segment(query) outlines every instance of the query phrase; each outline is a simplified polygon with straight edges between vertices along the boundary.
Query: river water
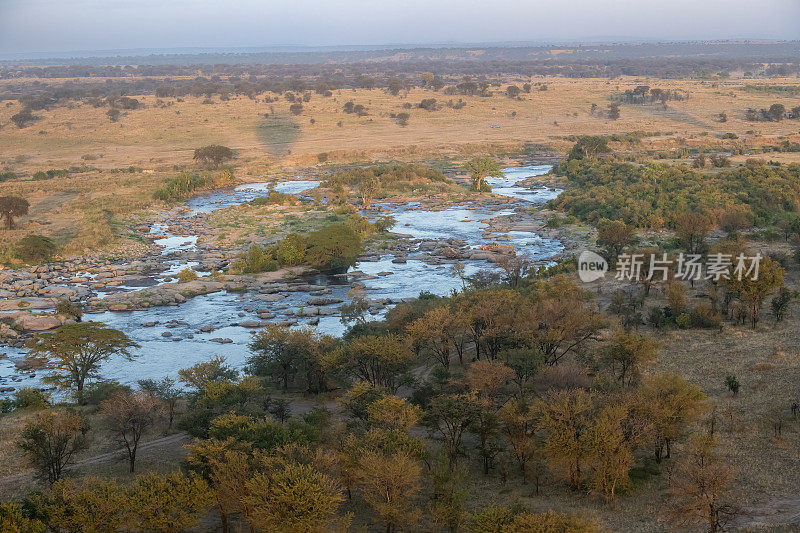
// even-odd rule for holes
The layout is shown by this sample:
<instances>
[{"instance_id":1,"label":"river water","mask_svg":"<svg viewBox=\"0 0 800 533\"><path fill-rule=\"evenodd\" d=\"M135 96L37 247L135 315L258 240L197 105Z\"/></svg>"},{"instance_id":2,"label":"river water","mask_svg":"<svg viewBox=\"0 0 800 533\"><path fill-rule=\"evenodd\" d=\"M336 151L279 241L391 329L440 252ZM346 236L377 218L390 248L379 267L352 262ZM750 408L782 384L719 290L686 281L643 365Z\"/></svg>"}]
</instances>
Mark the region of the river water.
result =
<instances>
[{"instance_id":1,"label":"river water","mask_svg":"<svg viewBox=\"0 0 800 533\"><path fill-rule=\"evenodd\" d=\"M254 310L268 309L276 316L275 320L285 320L288 312L308 307L309 292L289 292L287 297L275 302L265 301L260 294L223 292L194 297L179 306L167 306L129 312L110 312L88 315L84 319L102 322L122 331L140 345L131 361L115 357L103 364L101 375L130 385L144 378L177 377L177 371L216 355L224 355L232 365L241 366L249 354L247 346L253 330L230 324L248 320L258 320ZM459 239L473 248L495 241L515 248L518 253L543 262L563 250L560 242L525 231L510 231L499 234L486 233L488 219L514 214L513 206L460 206L442 210L424 210L413 204L381 204L380 216L391 215L397 220L392 232L408 235L414 239ZM418 296L422 290L443 296L461 288L462 282L449 265L414 259L412 254L405 263L393 263L394 255L379 256L378 261L361 261L348 272L367 275L361 280L370 299L395 302ZM561 191L547 188L530 189L516 184L522 179L547 173L551 166L540 165L504 169L505 178L488 178L494 193L516 199L521 204L541 204L557 196ZM163 247L164 271L156 276L157 283L168 281L180 270L198 263L179 258L182 253L196 251L197 235L171 235L166 224L155 224L150 232L164 237L153 242ZM234 189L191 198L182 216L192 216L243 203L268 194L269 183L240 185ZM18 371L12 362L24 355L22 351L0 346L0 386L39 386L38 378L31 373ZM304 281L325 287L325 297L346 300L352 281L346 276L315 275ZM298 195L317 186L319 181L300 179L278 183L274 188L279 192ZM337 314L317 317L319 331L340 336L345 328ZM486 261L464 260L466 275L494 266ZM205 326L215 327L214 331L206 333L199 331ZM311 319L295 317L301 326ZM224 345L211 339L230 339Z\"/></svg>"}]
</instances>

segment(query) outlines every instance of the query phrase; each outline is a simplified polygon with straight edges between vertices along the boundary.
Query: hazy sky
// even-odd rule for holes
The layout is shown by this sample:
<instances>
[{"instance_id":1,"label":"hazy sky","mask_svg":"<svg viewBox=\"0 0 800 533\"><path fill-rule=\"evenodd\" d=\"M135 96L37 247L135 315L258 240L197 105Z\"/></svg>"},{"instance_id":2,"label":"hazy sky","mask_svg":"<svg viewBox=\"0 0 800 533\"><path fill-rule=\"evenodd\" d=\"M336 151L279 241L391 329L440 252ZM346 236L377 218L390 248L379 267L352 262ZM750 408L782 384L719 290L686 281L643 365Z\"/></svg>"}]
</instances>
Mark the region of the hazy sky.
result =
<instances>
[{"instance_id":1,"label":"hazy sky","mask_svg":"<svg viewBox=\"0 0 800 533\"><path fill-rule=\"evenodd\" d=\"M0 54L143 48L206 47L254 47L276 45L308 45L452 43L528 41L570 41L616 39L648 40L747 39L800 39L800 0L585 0L154 0L0 0Z\"/></svg>"}]
</instances>

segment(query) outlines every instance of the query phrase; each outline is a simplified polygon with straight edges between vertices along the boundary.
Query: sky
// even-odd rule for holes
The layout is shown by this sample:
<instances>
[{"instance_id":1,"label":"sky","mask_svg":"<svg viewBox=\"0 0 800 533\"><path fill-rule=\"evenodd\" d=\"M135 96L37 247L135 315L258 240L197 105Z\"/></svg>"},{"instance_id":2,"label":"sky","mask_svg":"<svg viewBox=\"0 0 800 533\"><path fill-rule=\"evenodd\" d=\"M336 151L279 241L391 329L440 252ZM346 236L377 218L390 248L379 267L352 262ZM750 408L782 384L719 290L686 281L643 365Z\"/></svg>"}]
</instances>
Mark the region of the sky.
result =
<instances>
[{"instance_id":1,"label":"sky","mask_svg":"<svg viewBox=\"0 0 800 533\"><path fill-rule=\"evenodd\" d=\"M146 49L258 47L281 45L320 46L452 43L566 42L767 39L800 40L800 0L669 0L657 3L651 0L237 0L0 0L0 55L52 52Z\"/></svg>"}]
</instances>

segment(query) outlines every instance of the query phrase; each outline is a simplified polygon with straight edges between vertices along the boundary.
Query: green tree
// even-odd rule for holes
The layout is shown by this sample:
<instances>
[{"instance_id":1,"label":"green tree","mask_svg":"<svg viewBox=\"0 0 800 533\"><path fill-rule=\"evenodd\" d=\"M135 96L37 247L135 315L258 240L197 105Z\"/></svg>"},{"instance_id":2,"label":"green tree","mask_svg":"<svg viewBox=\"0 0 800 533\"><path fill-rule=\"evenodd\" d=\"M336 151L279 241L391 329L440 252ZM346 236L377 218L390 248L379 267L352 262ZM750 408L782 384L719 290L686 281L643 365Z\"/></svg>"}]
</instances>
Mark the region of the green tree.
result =
<instances>
[{"instance_id":1,"label":"green tree","mask_svg":"<svg viewBox=\"0 0 800 533\"><path fill-rule=\"evenodd\" d=\"M0 504L0 530L4 533L45 533L47 530L46 526L39 520L29 518L24 515L21 508L17 505L12 503Z\"/></svg>"},{"instance_id":2,"label":"green tree","mask_svg":"<svg viewBox=\"0 0 800 533\"><path fill-rule=\"evenodd\" d=\"M567 156L569 160L575 159L594 158L599 154L608 153L612 152L608 145L608 139L603 136L579 136L575 144Z\"/></svg>"},{"instance_id":3,"label":"green tree","mask_svg":"<svg viewBox=\"0 0 800 533\"><path fill-rule=\"evenodd\" d=\"M360 236L352 227L342 224L332 224L318 231L312 232L308 237L309 248L306 255L307 263L320 270L336 273L347 271L349 267L354 265L358 256L362 251L362 241Z\"/></svg>"},{"instance_id":4,"label":"green tree","mask_svg":"<svg viewBox=\"0 0 800 533\"><path fill-rule=\"evenodd\" d=\"M122 332L96 322L83 323L62 325L51 332L41 334L31 339L27 345L29 350L26 357L36 365L52 370L52 374L43 378L44 381L55 384L62 389L75 389L79 403L83 403L83 391L86 380L99 376L100 364L118 354L131 360L130 349L139 347Z\"/></svg>"},{"instance_id":5,"label":"green tree","mask_svg":"<svg viewBox=\"0 0 800 533\"><path fill-rule=\"evenodd\" d=\"M6 229L10 230L14 228L13 218L21 216L27 215L29 210L29 202L23 198L14 196L4 196L0 198L0 215L4 219Z\"/></svg>"},{"instance_id":6,"label":"green tree","mask_svg":"<svg viewBox=\"0 0 800 533\"><path fill-rule=\"evenodd\" d=\"M456 467L459 456L464 454L462 443L464 434L475 420L480 408L479 403L472 394L445 394L434 398L431 402L430 409L425 421L428 426L441 437L451 470Z\"/></svg>"},{"instance_id":7,"label":"green tree","mask_svg":"<svg viewBox=\"0 0 800 533\"><path fill-rule=\"evenodd\" d=\"M749 308L752 327L755 328L758 321L762 303L767 296L784 284L784 270L778 262L769 257L760 258L757 277L743 272L741 276L733 274L727 280L723 278L723 283L727 290L739 297Z\"/></svg>"},{"instance_id":8,"label":"green tree","mask_svg":"<svg viewBox=\"0 0 800 533\"><path fill-rule=\"evenodd\" d=\"M333 520L340 502L344 501L342 490L335 481L312 466L294 463L288 463L267 473L258 473L246 483L250 494L248 502L252 509L251 523L264 531L289 532L326 530Z\"/></svg>"},{"instance_id":9,"label":"green tree","mask_svg":"<svg viewBox=\"0 0 800 533\"><path fill-rule=\"evenodd\" d=\"M320 334L311 328L288 329L274 324L270 324L254 335L249 347L252 353L248 360L249 371L257 376L268 376L281 383L284 390L288 389L298 373L303 374L309 391L314 392L323 392L327 386L321 360L323 352L332 347L334 341L332 337Z\"/></svg>"},{"instance_id":10,"label":"green tree","mask_svg":"<svg viewBox=\"0 0 800 533\"><path fill-rule=\"evenodd\" d=\"M127 497L125 489L112 480L90 477L79 480L62 479L54 483L50 491L33 500L47 518L47 522L53 530L88 533L113 533L119 531L125 519L125 508Z\"/></svg>"},{"instance_id":11,"label":"green tree","mask_svg":"<svg viewBox=\"0 0 800 533\"><path fill-rule=\"evenodd\" d=\"M483 181L485 177L495 177L502 178L504 176L497 161L489 157L474 157L463 166L469 173L472 180L472 185L471 190L480 192L482 191L491 192L491 187Z\"/></svg>"},{"instance_id":12,"label":"green tree","mask_svg":"<svg viewBox=\"0 0 800 533\"><path fill-rule=\"evenodd\" d=\"M337 370L346 376L356 380L369 382L373 386L382 387L393 393L397 388L399 377L407 372L416 358L411 350L407 346L403 337L392 334L384 336L370 335L359 336L350 340L343 346L325 355L324 363L327 368Z\"/></svg>"},{"instance_id":13,"label":"green tree","mask_svg":"<svg viewBox=\"0 0 800 533\"><path fill-rule=\"evenodd\" d=\"M169 377L165 377L160 380L147 379L138 381L140 388L156 397L162 402L167 413L167 419L168 423L166 431L168 432L172 430L175 415L178 402L185 394L180 388L175 386L175 380Z\"/></svg>"},{"instance_id":14,"label":"green tree","mask_svg":"<svg viewBox=\"0 0 800 533\"><path fill-rule=\"evenodd\" d=\"M193 159L199 161L204 164L209 164L216 168L217 168L224 162L233 158L235 154L233 150L227 147L220 145L210 145L195 149Z\"/></svg>"},{"instance_id":15,"label":"green tree","mask_svg":"<svg viewBox=\"0 0 800 533\"><path fill-rule=\"evenodd\" d=\"M203 516L204 512L213 501L212 493L206 482L195 475L187 476L179 472L161 475L152 472L138 477L129 491L126 505L128 513L127 526L134 529L158 533L169 533L186 530L195 526Z\"/></svg>"},{"instance_id":16,"label":"green tree","mask_svg":"<svg viewBox=\"0 0 800 533\"><path fill-rule=\"evenodd\" d=\"M598 224L598 232L597 243L605 248L609 257L611 263L615 263L617 258L622 254L625 248L635 242L636 234L634 228L621 221L617 220L612 221L607 219L602 219Z\"/></svg>"},{"instance_id":17,"label":"green tree","mask_svg":"<svg viewBox=\"0 0 800 533\"><path fill-rule=\"evenodd\" d=\"M75 454L86 446L85 435L88 428L83 418L74 412L68 412L60 413L48 411L37 415L35 419L26 423L22 430L17 444L32 466L37 470L39 477L52 484L63 476L65 470L72 462Z\"/></svg>"}]
</instances>

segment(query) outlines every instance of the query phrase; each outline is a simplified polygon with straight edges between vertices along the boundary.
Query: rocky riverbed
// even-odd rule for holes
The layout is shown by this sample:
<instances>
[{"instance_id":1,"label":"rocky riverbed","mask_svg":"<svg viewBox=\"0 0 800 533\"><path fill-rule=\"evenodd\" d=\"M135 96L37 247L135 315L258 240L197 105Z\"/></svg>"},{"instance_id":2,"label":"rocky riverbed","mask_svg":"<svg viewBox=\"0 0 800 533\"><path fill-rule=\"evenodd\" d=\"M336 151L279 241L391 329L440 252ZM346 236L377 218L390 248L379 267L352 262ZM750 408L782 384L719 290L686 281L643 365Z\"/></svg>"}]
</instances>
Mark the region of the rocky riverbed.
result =
<instances>
[{"instance_id":1,"label":"rocky riverbed","mask_svg":"<svg viewBox=\"0 0 800 533\"><path fill-rule=\"evenodd\" d=\"M519 253L544 264L566 250L555 230L545 228L543 218L525 207L555 197L559 191L545 188L531 189L517 185L518 178L548 171L549 166L512 168L508 180L494 180L495 191L507 197L493 205L456 206L404 203L379 205L364 214L372 219L389 214L398 221L392 229L397 238L365 251L354 269L343 275L327 276L300 267L250 276L237 276L223 273L240 249L220 249L208 222L209 213L268 194L266 185L254 184L194 198L188 204L154 215L135 228L141 235L145 254L118 263L106 260L71 261L11 271L0 271L0 345L0 390L35 382L35 370L22 370L25 338L76 319L53 311L59 299L84 305L84 320L99 320L125 332L141 345L133 362L108 362L103 374L123 382L169 374L211 355L224 353L234 365L245 361L250 333L268 323L315 326L334 335L343 332L339 307L348 300L348 292L355 287L364 289L372 316L377 318L389 307L424 290L444 294L461 287L462 280L453 273L452 265L462 262L467 276ZM278 191L296 195L320 182L297 180L278 184ZM193 268L202 277L185 283L177 282L177 273L184 268Z\"/></svg>"}]
</instances>

